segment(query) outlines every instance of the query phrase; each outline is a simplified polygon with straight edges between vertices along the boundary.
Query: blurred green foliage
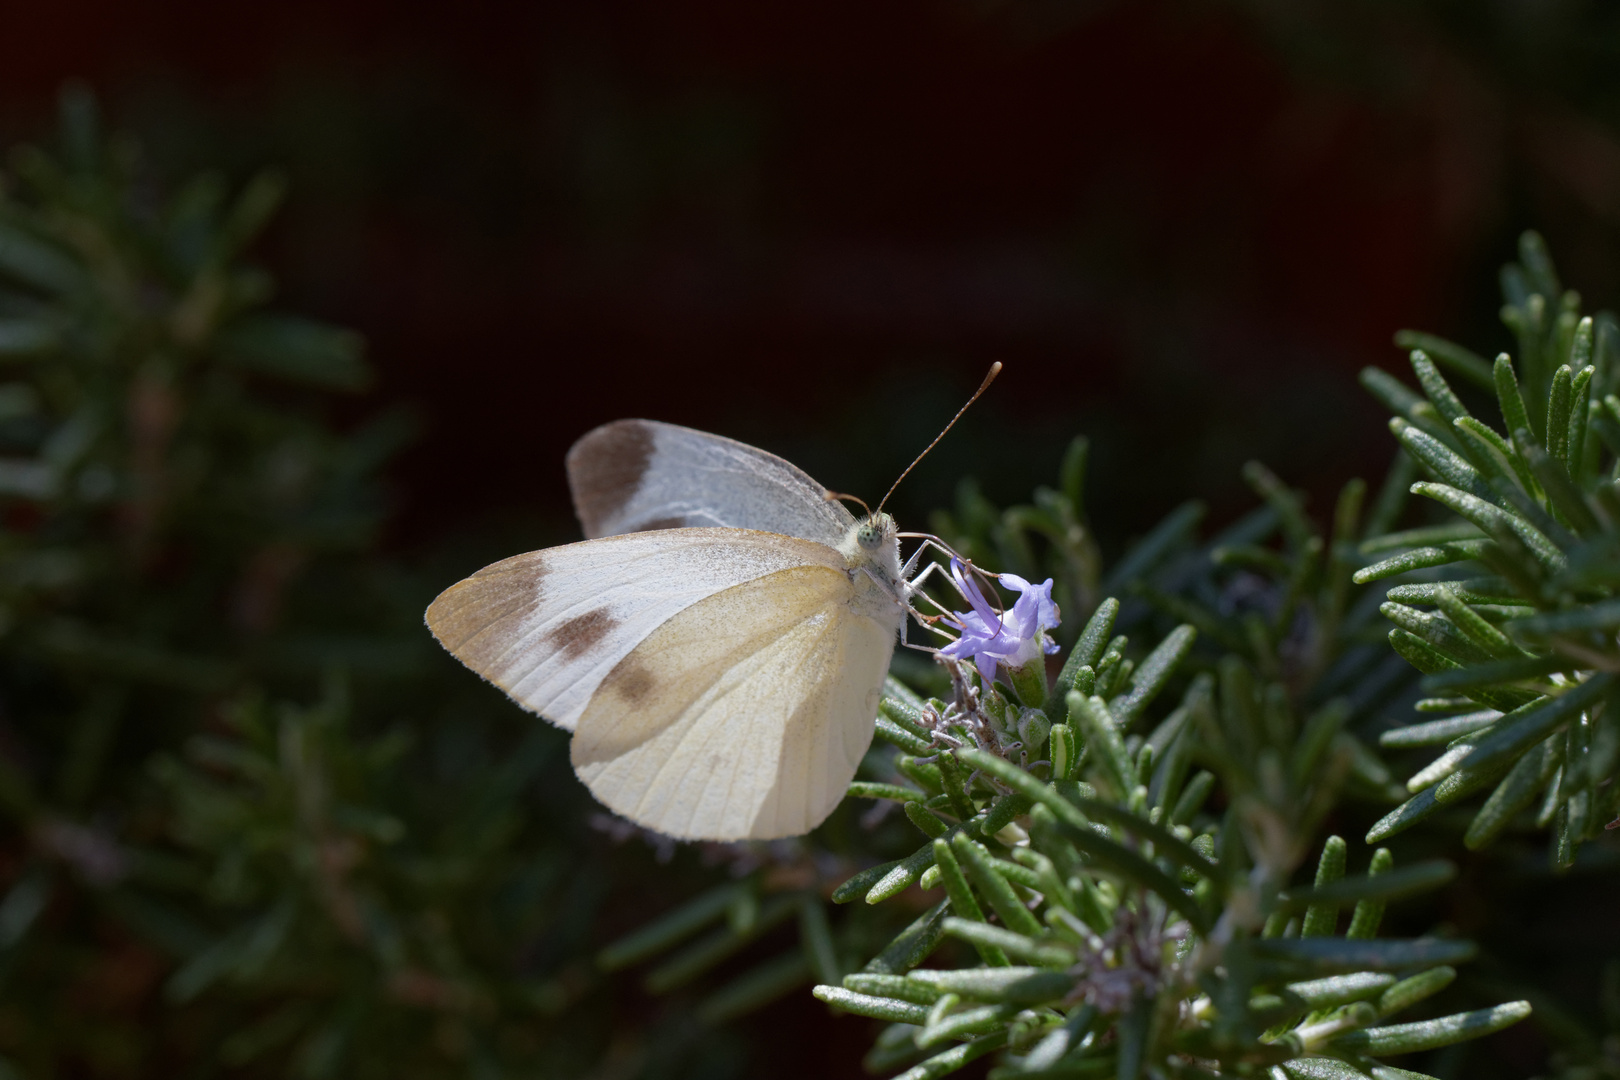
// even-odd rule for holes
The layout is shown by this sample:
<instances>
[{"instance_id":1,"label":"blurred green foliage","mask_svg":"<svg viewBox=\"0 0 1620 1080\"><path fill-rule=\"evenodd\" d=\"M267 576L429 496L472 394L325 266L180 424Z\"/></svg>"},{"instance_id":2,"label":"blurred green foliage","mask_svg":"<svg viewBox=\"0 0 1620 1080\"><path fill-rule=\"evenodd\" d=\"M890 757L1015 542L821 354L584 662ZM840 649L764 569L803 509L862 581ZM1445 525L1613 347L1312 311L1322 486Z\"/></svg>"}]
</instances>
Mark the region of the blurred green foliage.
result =
<instances>
[{"instance_id":1,"label":"blurred green foliage","mask_svg":"<svg viewBox=\"0 0 1620 1080\"><path fill-rule=\"evenodd\" d=\"M0 206L0 615L0 794L6 815L6 890L0 909L0 1054L20 1076L268 1075L389 1077L580 1071L602 1051L607 1023L558 1018L598 985L576 963L605 880L580 852L587 836L555 732L522 723L459 678L420 628L430 583L374 554L389 498L377 471L413 432L410 415L390 412L353 425L334 422L331 395L365 386L369 373L354 334L271 309L271 279L241 257L280 200L282 183L266 174L237 190L207 174L166 196L154 188L133 145L103 141L87 94L65 96L60 154L19 149Z\"/></svg>"}]
</instances>

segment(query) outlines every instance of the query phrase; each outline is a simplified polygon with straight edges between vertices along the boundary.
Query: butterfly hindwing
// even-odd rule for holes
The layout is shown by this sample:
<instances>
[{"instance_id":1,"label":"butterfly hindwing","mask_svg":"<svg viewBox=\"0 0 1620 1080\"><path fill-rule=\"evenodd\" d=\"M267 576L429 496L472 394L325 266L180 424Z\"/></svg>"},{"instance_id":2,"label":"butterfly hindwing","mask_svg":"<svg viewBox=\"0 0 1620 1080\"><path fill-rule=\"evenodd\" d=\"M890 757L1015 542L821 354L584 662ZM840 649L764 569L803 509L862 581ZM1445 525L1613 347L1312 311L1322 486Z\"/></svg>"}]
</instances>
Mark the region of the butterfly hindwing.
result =
<instances>
[{"instance_id":1,"label":"butterfly hindwing","mask_svg":"<svg viewBox=\"0 0 1620 1080\"><path fill-rule=\"evenodd\" d=\"M672 836L713 839L770 838L802 834L819 824L842 797L871 739L882 681L893 649L896 620L863 608L856 594L862 585L837 568L806 565L785 569L715 593L665 622L613 666L579 719L571 750L574 769L603 803L631 820Z\"/></svg>"},{"instance_id":2,"label":"butterfly hindwing","mask_svg":"<svg viewBox=\"0 0 1620 1080\"><path fill-rule=\"evenodd\" d=\"M731 439L679 426L649 420L620 420L594 429L576 442L567 455L567 471L576 509L587 537L680 527L722 526L786 534L834 546L846 538L856 519L838 502L827 500L825 489L796 466L774 455Z\"/></svg>"},{"instance_id":3,"label":"butterfly hindwing","mask_svg":"<svg viewBox=\"0 0 1620 1080\"><path fill-rule=\"evenodd\" d=\"M776 534L735 529L703 528L627 534L546 549L499 561L446 590L430 606L425 617L432 632L452 654L531 711L570 731L606 675L661 625L706 597L787 568L814 566L844 576L842 556L825 545Z\"/></svg>"}]
</instances>

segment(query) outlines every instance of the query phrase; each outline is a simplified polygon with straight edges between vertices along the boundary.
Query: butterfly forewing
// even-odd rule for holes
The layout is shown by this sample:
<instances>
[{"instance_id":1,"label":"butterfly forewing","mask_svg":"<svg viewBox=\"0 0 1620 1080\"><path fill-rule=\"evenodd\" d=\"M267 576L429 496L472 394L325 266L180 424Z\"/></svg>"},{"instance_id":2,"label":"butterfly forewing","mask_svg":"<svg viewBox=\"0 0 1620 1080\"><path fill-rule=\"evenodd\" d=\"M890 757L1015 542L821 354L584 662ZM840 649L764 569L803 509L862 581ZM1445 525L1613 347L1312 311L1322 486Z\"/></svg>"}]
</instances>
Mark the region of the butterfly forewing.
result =
<instances>
[{"instance_id":1,"label":"butterfly forewing","mask_svg":"<svg viewBox=\"0 0 1620 1080\"><path fill-rule=\"evenodd\" d=\"M606 675L641 642L673 616L715 593L787 568L810 565L837 570L842 577L843 558L826 545L765 532L712 528L669 530L609 537L520 555L489 566L443 592L427 610L427 624L442 644L468 667L500 687L523 706L570 731Z\"/></svg>"},{"instance_id":2,"label":"butterfly forewing","mask_svg":"<svg viewBox=\"0 0 1620 1080\"><path fill-rule=\"evenodd\" d=\"M614 666L579 719L571 755L576 771L603 803L631 820L673 836L713 839L770 838L802 834L821 822L842 797L870 741L882 682L890 660L897 621L860 614L857 592L865 586L836 567L807 565L784 570L717 592L668 620Z\"/></svg>"},{"instance_id":3,"label":"butterfly forewing","mask_svg":"<svg viewBox=\"0 0 1620 1080\"><path fill-rule=\"evenodd\" d=\"M683 427L647 420L620 420L592 430L576 442L567 455L567 470L575 505L587 537L680 527L720 526L758 530L799 537L834 546L844 540L856 520L839 502L827 500L823 487L794 465L776 456L737 441Z\"/></svg>"}]
</instances>

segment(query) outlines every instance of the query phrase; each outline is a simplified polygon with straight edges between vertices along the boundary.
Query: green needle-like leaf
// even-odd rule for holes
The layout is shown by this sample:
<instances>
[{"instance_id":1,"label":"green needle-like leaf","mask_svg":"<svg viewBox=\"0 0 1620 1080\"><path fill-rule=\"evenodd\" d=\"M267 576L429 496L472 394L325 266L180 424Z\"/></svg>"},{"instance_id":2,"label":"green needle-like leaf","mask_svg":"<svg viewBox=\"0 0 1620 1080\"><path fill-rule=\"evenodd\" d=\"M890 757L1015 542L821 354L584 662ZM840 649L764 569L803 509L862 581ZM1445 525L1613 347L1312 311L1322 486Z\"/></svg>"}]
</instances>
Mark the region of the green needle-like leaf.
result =
<instances>
[{"instance_id":1,"label":"green needle-like leaf","mask_svg":"<svg viewBox=\"0 0 1620 1080\"><path fill-rule=\"evenodd\" d=\"M1490 1034L1510 1026L1529 1016L1532 1008L1527 1001L1518 1001L1489 1008L1421 1022L1360 1030L1338 1037L1332 1044L1332 1049L1380 1056L1430 1050Z\"/></svg>"},{"instance_id":2,"label":"green needle-like leaf","mask_svg":"<svg viewBox=\"0 0 1620 1080\"><path fill-rule=\"evenodd\" d=\"M1520 391L1511 360L1505 353L1496 358L1493 367L1493 378L1506 430L1510 433L1521 429L1532 430L1529 413Z\"/></svg>"},{"instance_id":3,"label":"green needle-like leaf","mask_svg":"<svg viewBox=\"0 0 1620 1080\"><path fill-rule=\"evenodd\" d=\"M1076 958L1074 950L1053 940L1039 941L1014 931L979 922L950 917L944 921L945 933L969 943L991 945L1002 949L1008 956L1028 963L1046 967L1066 967L1073 964Z\"/></svg>"},{"instance_id":4,"label":"green needle-like leaf","mask_svg":"<svg viewBox=\"0 0 1620 1080\"><path fill-rule=\"evenodd\" d=\"M1414 796L1375 823L1365 836L1365 842L1369 844L1376 843L1405 830L1439 809L1441 805L1436 797L1438 784Z\"/></svg>"},{"instance_id":5,"label":"green needle-like leaf","mask_svg":"<svg viewBox=\"0 0 1620 1080\"><path fill-rule=\"evenodd\" d=\"M1426 546L1403 552L1357 571L1352 579L1355 584L1364 584L1411 571L1462 562L1479 560L1496 548L1490 540L1465 540Z\"/></svg>"},{"instance_id":6,"label":"green needle-like leaf","mask_svg":"<svg viewBox=\"0 0 1620 1080\"><path fill-rule=\"evenodd\" d=\"M1309 1009L1317 1010L1374 998L1397 982L1397 976L1384 972L1359 972L1351 974L1332 976L1321 979L1287 984L1287 990L1298 996Z\"/></svg>"},{"instance_id":7,"label":"green needle-like leaf","mask_svg":"<svg viewBox=\"0 0 1620 1080\"><path fill-rule=\"evenodd\" d=\"M921 982L942 994L948 992L976 1000L1031 1005L1063 998L1075 985L1075 977L1065 972L1057 972L1035 967L1022 966L993 969L937 970L921 969L911 972L906 979Z\"/></svg>"},{"instance_id":8,"label":"green needle-like leaf","mask_svg":"<svg viewBox=\"0 0 1620 1080\"><path fill-rule=\"evenodd\" d=\"M1521 455L1563 523L1580 535L1590 537L1601 531L1599 524L1571 479L1565 463L1538 445L1524 431L1515 432L1515 441Z\"/></svg>"},{"instance_id":9,"label":"green needle-like leaf","mask_svg":"<svg viewBox=\"0 0 1620 1080\"><path fill-rule=\"evenodd\" d=\"M1300 930L1301 937L1330 937L1336 930L1338 903L1332 893L1333 886L1343 877L1347 856L1347 846L1341 837L1331 835L1326 841L1317 869L1314 888L1308 890L1310 899Z\"/></svg>"},{"instance_id":10,"label":"green needle-like leaf","mask_svg":"<svg viewBox=\"0 0 1620 1080\"><path fill-rule=\"evenodd\" d=\"M950 751L937 755L936 764L940 771L944 785L944 792L949 800L952 811L960 821L966 822L974 816L975 808L966 790L965 779L955 754Z\"/></svg>"},{"instance_id":11,"label":"green needle-like leaf","mask_svg":"<svg viewBox=\"0 0 1620 1080\"><path fill-rule=\"evenodd\" d=\"M1549 395L1545 423L1542 429L1545 433L1546 449L1559 464L1567 469L1568 463L1568 434L1571 403L1571 384L1572 372L1567 364L1559 367L1554 374Z\"/></svg>"},{"instance_id":12,"label":"green needle-like leaf","mask_svg":"<svg viewBox=\"0 0 1620 1080\"><path fill-rule=\"evenodd\" d=\"M1483 389L1489 390L1494 389L1492 366L1481 357L1464 347L1434 335L1412 330L1403 330L1396 333L1394 340L1398 347L1409 350L1420 350L1439 363Z\"/></svg>"},{"instance_id":13,"label":"green needle-like leaf","mask_svg":"<svg viewBox=\"0 0 1620 1080\"><path fill-rule=\"evenodd\" d=\"M1445 420L1449 423L1470 415L1440 373L1431 359L1423 351L1415 349L1410 353L1410 362L1427 397Z\"/></svg>"},{"instance_id":14,"label":"green needle-like leaf","mask_svg":"<svg viewBox=\"0 0 1620 1080\"><path fill-rule=\"evenodd\" d=\"M917 881L925 870L935 863L932 843L926 844L911 855L889 866L893 867L872 885L863 896L868 905L880 903L904 891ZM847 882L832 895L835 903L847 902L849 895L844 889L851 883ZM944 835L948 837L955 834L963 826L954 826Z\"/></svg>"},{"instance_id":15,"label":"green needle-like leaf","mask_svg":"<svg viewBox=\"0 0 1620 1080\"><path fill-rule=\"evenodd\" d=\"M1448 589L1443 587L1435 591L1435 602L1454 625L1488 653L1500 657L1515 656L1521 653L1504 634Z\"/></svg>"},{"instance_id":16,"label":"green needle-like leaf","mask_svg":"<svg viewBox=\"0 0 1620 1080\"><path fill-rule=\"evenodd\" d=\"M931 741L931 734L924 722L921 708L905 700L892 696L886 696L880 700L879 710L880 715L902 728L917 738L926 742Z\"/></svg>"},{"instance_id":17,"label":"green needle-like leaf","mask_svg":"<svg viewBox=\"0 0 1620 1080\"><path fill-rule=\"evenodd\" d=\"M920 802L908 801L903 804L903 809L908 819L930 838L937 838L946 834L951 828L945 821L931 811L923 807Z\"/></svg>"},{"instance_id":18,"label":"green needle-like leaf","mask_svg":"<svg viewBox=\"0 0 1620 1080\"><path fill-rule=\"evenodd\" d=\"M1052 725L1049 734L1049 741L1052 764L1052 774L1055 779L1071 779L1080 764L1080 744L1072 727L1064 722Z\"/></svg>"},{"instance_id":19,"label":"green needle-like leaf","mask_svg":"<svg viewBox=\"0 0 1620 1080\"><path fill-rule=\"evenodd\" d=\"M1119 798L1125 798L1137 785L1135 766L1115 725L1114 718L1101 696L1084 697L1075 690L1068 694L1069 720L1083 734L1086 744L1101 768L1103 775Z\"/></svg>"},{"instance_id":20,"label":"green needle-like leaf","mask_svg":"<svg viewBox=\"0 0 1620 1080\"><path fill-rule=\"evenodd\" d=\"M1455 865L1445 860L1427 860L1372 877L1344 879L1310 889L1292 890L1282 896L1281 903L1286 910L1295 910L1314 904L1342 904L1370 899L1383 901L1440 887L1454 879L1457 872Z\"/></svg>"},{"instance_id":21,"label":"green needle-like leaf","mask_svg":"<svg viewBox=\"0 0 1620 1080\"><path fill-rule=\"evenodd\" d=\"M1473 605L1505 605L1532 608L1532 604L1518 597L1507 582L1499 578L1474 578L1464 580L1391 586L1386 595L1387 600L1410 604L1435 604L1438 591L1444 587L1466 603Z\"/></svg>"},{"instance_id":22,"label":"green needle-like leaf","mask_svg":"<svg viewBox=\"0 0 1620 1080\"><path fill-rule=\"evenodd\" d=\"M1169 816L1169 822L1173 825L1185 824L1197 813L1215 786L1215 776L1207 771L1202 770L1191 778L1179 797Z\"/></svg>"},{"instance_id":23,"label":"green needle-like leaf","mask_svg":"<svg viewBox=\"0 0 1620 1080\"><path fill-rule=\"evenodd\" d=\"M1480 740L1464 762L1464 766L1477 769L1517 754L1544 738L1553 730L1595 702L1607 692L1613 681L1613 675L1597 674L1556 698L1529 706L1517 717L1509 716L1498 722L1490 735Z\"/></svg>"},{"instance_id":24,"label":"green needle-like leaf","mask_svg":"<svg viewBox=\"0 0 1620 1080\"><path fill-rule=\"evenodd\" d=\"M1586 437L1590 411L1591 384L1596 370L1588 367L1577 371L1572 381L1570 410L1567 439L1568 448L1567 473L1571 480L1579 484L1586 479Z\"/></svg>"},{"instance_id":25,"label":"green needle-like leaf","mask_svg":"<svg viewBox=\"0 0 1620 1080\"><path fill-rule=\"evenodd\" d=\"M886 799L904 802L924 802L928 796L914 789L892 784L864 781L855 781L850 784L845 797L855 798Z\"/></svg>"},{"instance_id":26,"label":"green needle-like leaf","mask_svg":"<svg viewBox=\"0 0 1620 1080\"><path fill-rule=\"evenodd\" d=\"M1008 1037L1007 1031L1000 1031L957 1046L927 1060L896 1076L893 1080L935 1080L959 1069L972 1061L1005 1045Z\"/></svg>"},{"instance_id":27,"label":"green needle-like leaf","mask_svg":"<svg viewBox=\"0 0 1620 1080\"><path fill-rule=\"evenodd\" d=\"M936 862L952 911L957 917L983 923L985 919L948 841L936 840L934 846ZM987 964L997 967L1005 967L1010 963L1004 952L996 946L976 942L976 947L982 960Z\"/></svg>"},{"instance_id":28,"label":"green needle-like leaf","mask_svg":"<svg viewBox=\"0 0 1620 1080\"><path fill-rule=\"evenodd\" d=\"M825 910L819 897L807 893L800 904L800 939L804 956L816 978L824 982L833 983L839 981L842 975L831 930Z\"/></svg>"},{"instance_id":29,"label":"green needle-like leaf","mask_svg":"<svg viewBox=\"0 0 1620 1080\"><path fill-rule=\"evenodd\" d=\"M1491 480L1499 491L1510 491L1509 485L1516 484L1525 493L1534 498L1541 496L1541 489L1529 467L1514 445L1485 424L1472 417L1464 417L1455 421L1454 426L1464 454L1472 464Z\"/></svg>"},{"instance_id":30,"label":"green needle-like leaf","mask_svg":"<svg viewBox=\"0 0 1620 1080\"><path fill-rule=\"evenodd\" d=\"M1440 525L1426 526L1372 537L1362 542L1357 549L1362 555L1371 555L1384 551L1425 546L1474 539L1486 539L1479 529L1466 522L1450 522Z\"/></svg>"},{"instance_id":31,"label":"green needle-like leaf","mask_svg":"<svg viewBox=\"0 0 1620 1080\"><path fill-rule=\"evenodd\" d=\"M1430 1075L1387 1066L1368 1064L1363 1069L1334 1058L1318 1057L1301 1057L1285 1062L1279 1067L1290 1080L1371 1080L1438 1080Z\"/></svg>"},{"instance_id":32,"label":"green needle-like leaf","mask_svg":"<svg viewBox=\"0 0 1620 1080\"><path fill-rule=\"evenodd\" d=\"M1346 937L1355 940L1365 940L1376 937L1385 909L1383 898L1367 897L1357 902ZM1393 855L1388 848L1380 848L1375 851L1367 872L1367 879L1375 880L1392 872L1394 865Z\"/></svg>"},{"instance_id":33,"label":"green needle-like leaf","mask_svg":"<svg viewBox=\"0 0 1620 1080\"><path fill-rule=\"evenodd\" d=\"M864 974L902 975L921 963L938 945L945 935L945 922L948 917L948 901L941 901L916 919L864 967Z\"/></svg>"},{"instance_id":34,"label":"green needle-like leaf","mask_svg":"<svg viewBox=\"0 0 1620 1080\"><path fill-rule=\"evenodd\" d=\"M1063 798L1054 786L1040 781L1024 770L1000 757L981 750L968 748L957 752L960 760L972 768L984 771L1012 788L1018 793L1035 802L1044 805L1060 819L1082 827L1090 825L1073 803Z\"/></svg>"},{"instance_id":35,"label":"green needle-like leaf","mask_svg":"<svg viewBox=\"0 0 1620 1080\"><path fill-rule=\"evenodd\" d=\"M1442 429L1444 440L1396 416L1389 423L1390 429L1413 458L1437 481L1493 502L1499 498L1479 471L1447 443L1459 441L1453 429Z\"/></svg>"},{"instance_id":36,"label":"green needle-like leaf","mask_svg":"<svg viewBox=\"0 0 1620 1080\"><path fill-rule=\"evenodd\" d=\"M1013 890L997 864L981 846L965 835L958 834L951 841L952 848L967 875L1007 927L1030 937L1041 936L1043 927Z\"/></svg>"},{"instance_id":37,"label":"green needle-like leaf","mask_svg":"<svg viewBox=\"0 0 1620 1080\"><path fill-rule=\"evenodd\" d=\"M1088 621L1065 663L1056 683L1052 703L1048 705L1049 712L1074 687L1076 675L1082 666L1090 666L1094 671L1112 634L1112 629L1120 607L1119 601L1111 596L1101 602Z\"/></svg>"},{"instance_id":38,"label":"green needle-like leaf","mask_svg":"<svg viewBox=\"0 0 1620 1080\"><path fill-rule=\"evenodd\" d=\"M1019 1011L1019 1005L995 1005L969 1009L940 1018L937 1022L931 1022L915 1037L916 1045L921 1049L930 1048L951 1040L1002 1031L1007 1020Z\"/></svg>"},{"instance_id":39,"label":"green needle-like leaf","mask_svg":"<svg viewBox=\"0 0 1620 1080\"><path fill-rule=\"evenodd\" d=\"M1303 973L1313 971L1324 973L1368 971L1389 971L1465 962L1475 956L1476 948L1472 942L1425 938L1406 940L1350 940L1338 938L1282 939L1251 940L1248 945L1256 957Z\"/></svg>"},{"instance_id":40,"label":"green needle-like leaf","mask_svg":"<svg viewBox=\"0 0 1620 1080\"><path fill-rule=\"evenodd\" d=\"M1530 656L1432 672L1421 684L1423 689L1434 694L1461 690L1472 692L1471 696L1484 700L1490 697L1492 706L1500 708L1494 701L1518 699L1507 707L1516 709L1540 696L1526 691L1486 689L1501 684L1542 678L1553 673L1572 671L1575 666L1570 660L1557 656ZM1524 700L1527 693L1530 701Z\"/></svg>"},{"instance_id":41,"label":"green needle-like leaf","mask_svg":"<svg viewBox=\"0 0 1620 1080\"><path fill-rule=\"evenodd\" d=\"M1132 688L1125 700L1111 707L1121 729L1127 727L1162 691L1192 648L1197 638L1197 632L1192 626L1184 624L1171 631L1135 670Z\"/></svg>"},{"instance_id":42,"label":"green needle-like leaf","mask_svg":"<svg viewBox=\"0 0 1620 1080\"><path fill-rule=\"evenodd\" d=\"M1464 836L1464 843L1472 851L1488 846L1516 816L1528 808L1553 777L1563 758L1563 738L1556 733L1522 756L1503 779L1473 820Z\"/></svg>"},{"instance_id":43,"label":"green needle-like leaf","mask_svg":"<svg viewBox=\"0 0 1620 1080\"><path fill-rule=\"evenodd\" d=\"M944 991L927 982L912 979L908 976L864 973L855 973L842 977L842 988L862 994L884 998L892 998L925 1006L931 1005L943 995Z\"/></svg>"},{"instance_id":44,"label":"green needle-like leaf","mask_svg":"<svg viewBox=\"0 0 1620 1080\"><path fill-rule=\"evenodd\" d=\"M1476 525L1500 544L1504 538L1504 533L1510 533L1524 543L1549 570L1557 573L1568 563L1564 554L1546 535L1522 518L1476 496L1447 484L1420 482L1412 485L1412 492L1435 500Z\"/></svg>"},{"instance_id":45,"label":"green needle-like leaf","mask_svg":"<svg viewBox=\"0 0 1620 1080\"><path fill-rule=\"evenodd\" d=\"M857 873L838 886L834 891L831 898L835 904L847 903L865 895L872 887L901 865L901 860L895 860L868 868Z\"/></svg>"},{"instance_id":46,"label":"green needle-like leaf","mask_svg":"<svg viewBox=\"0 0 1620 1080\"><path fill-rule=\"evenodd\" d=\"M1381 1016L1390 1016L1439 992L1449 985L1456 977L1455 969L1448 966L1439 966L1400 981L1383 992L1378 999L1377 1007Z\"/></svg>"},{"instance_id":47,"label":"green needle-like leaf","mask_svg":"<svg viewBox=\"0 0 1620 1080\"><path fill-rule=\"evenodd\" d=\"M849 990L839 986L817 985L811 991L816 998L845 1011L886 1021L921 1025L927 1021L928 1007L886 997L878 997Z\"/></svg>"},{"instance_id":48,"label":"green needle-like leaf","mask_svg":"<svg viewBox=\"0 0 1620 1080\"><path fill-rule=\"evenodd\" d=\"M907 730L885 716L878 716L875 725L875 735L911 754L918 755L927 755L935 751L931 742Z\"/></svg>"},{"instance_id":49,"label":"green needle-like leaf","mask_svg":"<svg viewBox=\"0 0 1620 1080\"><path fill-rule=\"evenodd\" d=\"M1502 716L1497 710L1482 710L1448 718L1393 729L1380 733L1379 745L1389 748L1409 748L1445 744L1459 737L1489 726Z\"/></svg>"},{"instance_id":50,"label":"green needle-like leaf","mask_svg":"<svg viewBox=\"0 0 1620 1080\"><path fill-rule=\"evenodd\" d=\"M1393 602L1387 602L1380 606L1380 612L1393 623L1408 633L1423 640L1429 647L1443 655L1454 664L1482 663L1493 659L1492 654L1460 631L1456 625L1446 618Z\"/></svg>"}]
</instances>

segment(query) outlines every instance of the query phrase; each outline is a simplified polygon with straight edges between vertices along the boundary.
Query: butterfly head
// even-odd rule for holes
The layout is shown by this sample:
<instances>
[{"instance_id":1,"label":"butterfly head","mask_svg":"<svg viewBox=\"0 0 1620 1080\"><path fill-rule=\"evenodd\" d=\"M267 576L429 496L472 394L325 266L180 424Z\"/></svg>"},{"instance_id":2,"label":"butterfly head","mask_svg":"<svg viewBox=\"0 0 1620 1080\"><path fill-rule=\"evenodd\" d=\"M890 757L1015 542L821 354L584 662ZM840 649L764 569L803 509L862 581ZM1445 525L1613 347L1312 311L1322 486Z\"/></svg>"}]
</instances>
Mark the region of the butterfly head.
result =
<instances>
[{"instance_id":1,"label":"butterfly head","mask_svg":"<svg viewBox=\"0 0 1620 1080\"><path fill-rule=\"evenodd\" d=\"M866 552L874 554L882 550L886 542L895 538L897 533L897 526L892 516L880 512L871 515L858 525L855 531L855 539L858 547Z\"/></svg>"},{"instance_id":2,"label":"butterfly head","mask_svg":"<svg viewBox=\"0 0 1620 1080\"><path fill-rule=\"evenodd\" d=\"M853 526L839 547L852 574L858 571L865 571L872 581L880 583L883 591L893 596L899 596L900 582L899 548L897 524L890 515L879 512L868 516Z\"/></svg>"}]
</instances>

